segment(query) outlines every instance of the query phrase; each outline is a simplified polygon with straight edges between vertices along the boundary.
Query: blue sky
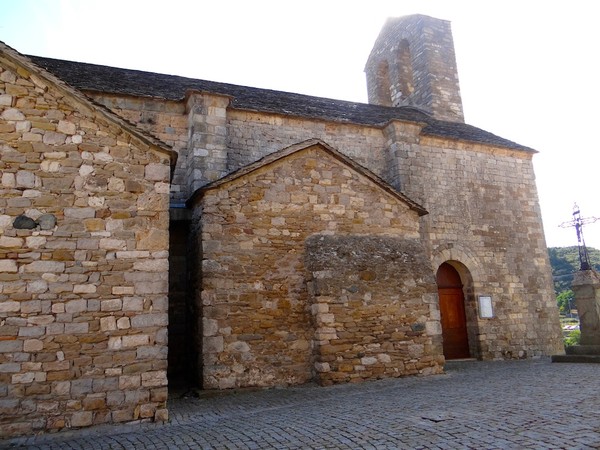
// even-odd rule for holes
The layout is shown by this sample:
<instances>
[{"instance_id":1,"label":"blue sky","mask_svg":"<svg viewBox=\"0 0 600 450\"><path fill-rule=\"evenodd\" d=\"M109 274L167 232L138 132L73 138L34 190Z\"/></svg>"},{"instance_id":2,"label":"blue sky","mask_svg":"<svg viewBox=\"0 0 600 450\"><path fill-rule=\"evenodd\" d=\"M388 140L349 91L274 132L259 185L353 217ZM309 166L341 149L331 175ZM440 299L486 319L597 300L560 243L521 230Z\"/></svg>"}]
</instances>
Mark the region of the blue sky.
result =
<instances>
[{"instance_id":1,"label":"blue sky","mask_svg":"<svg viewBox=\"0 0 600 450\"><path fill-rule=\"evenodd\" d=\"M574 202L578 203L584 217L600 217L596 180L600 175L596 131L599 127L598 50L600 39L595 2L583 0L559 1L375 0L368 1L306 0L299 2L276 1L102 0L0 0L0 39L22 53L145 70L354 101L366 102L366 87L363 68L374 41L387 17L419 13L452 21L452 25L466 122L538 150L534 163L548 246L577 245L575 230L559 228L560 223L570 220ZM588 246L600 248L600 221L583 229Z\"/></svg>"}]
</instances>

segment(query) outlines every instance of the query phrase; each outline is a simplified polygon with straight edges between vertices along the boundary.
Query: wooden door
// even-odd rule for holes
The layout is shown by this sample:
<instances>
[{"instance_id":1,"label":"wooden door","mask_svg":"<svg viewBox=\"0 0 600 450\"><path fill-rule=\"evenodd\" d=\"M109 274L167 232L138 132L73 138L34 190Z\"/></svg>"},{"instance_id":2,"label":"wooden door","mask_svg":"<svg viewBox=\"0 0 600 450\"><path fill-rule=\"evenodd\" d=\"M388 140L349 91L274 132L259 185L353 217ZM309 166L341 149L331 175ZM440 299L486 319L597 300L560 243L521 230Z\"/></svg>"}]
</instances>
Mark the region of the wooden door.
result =
<instances>
[{"instance_id":1,"label":"wooden door","mask_svg":"<svg viewBox=\"0 0 600 450\"><path fill-rule=\"evenodd\" d=\"M443 351L446 359L470 358L466 319L464 297L460 276L454 267L447 263L443 263L438 270L437 278L440 307L443 344Z\"/></svg>"}]
</instances>

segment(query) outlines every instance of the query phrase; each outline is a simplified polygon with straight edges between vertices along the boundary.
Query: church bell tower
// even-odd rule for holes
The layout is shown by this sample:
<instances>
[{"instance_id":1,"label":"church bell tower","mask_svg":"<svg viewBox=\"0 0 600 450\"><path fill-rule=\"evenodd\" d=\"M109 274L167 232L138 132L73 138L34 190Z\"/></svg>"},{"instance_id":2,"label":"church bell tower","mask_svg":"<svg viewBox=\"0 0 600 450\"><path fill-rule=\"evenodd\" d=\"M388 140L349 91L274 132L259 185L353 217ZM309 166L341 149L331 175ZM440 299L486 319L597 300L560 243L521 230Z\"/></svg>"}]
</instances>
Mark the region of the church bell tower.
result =
<instances>
[{"instance_id":1,"label":"church bell tower","mask_svg":"<svg viewBox=\"0 0 600 450\"><path fill-rule=\"evenodd\" d=\"M385 106L416 106L428 112L438 119L455 122L464 122L464 118L452 35L450 22L422 15L412 15L387 20L374 45L365 67L369 103Z\"/></svg>"}]
</instances>

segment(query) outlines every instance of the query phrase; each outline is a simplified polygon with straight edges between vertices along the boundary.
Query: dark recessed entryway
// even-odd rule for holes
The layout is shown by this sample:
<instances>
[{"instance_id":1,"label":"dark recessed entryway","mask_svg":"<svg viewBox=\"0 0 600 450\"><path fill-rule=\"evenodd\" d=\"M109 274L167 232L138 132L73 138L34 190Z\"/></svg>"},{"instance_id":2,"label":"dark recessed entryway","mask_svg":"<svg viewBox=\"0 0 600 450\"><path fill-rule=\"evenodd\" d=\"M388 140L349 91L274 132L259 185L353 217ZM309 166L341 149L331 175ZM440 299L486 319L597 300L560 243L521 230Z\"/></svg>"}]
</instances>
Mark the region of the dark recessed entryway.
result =
<instances>
[{"instance_id":1,"label":"dark recessed entryway","mask_svg":"<svg viewBox=\"0 0 600 450\"><path fill-rule=\"evenodd\" d=\"M189 221L185 220L172 221L170 226L169 279L169 315L168 338L168 380L170 388L190 387L195 385L197 378L197 357L195 349L196 333L194 306L190 294L188 275L189 231Z\"/></svg>"}]
</instances>

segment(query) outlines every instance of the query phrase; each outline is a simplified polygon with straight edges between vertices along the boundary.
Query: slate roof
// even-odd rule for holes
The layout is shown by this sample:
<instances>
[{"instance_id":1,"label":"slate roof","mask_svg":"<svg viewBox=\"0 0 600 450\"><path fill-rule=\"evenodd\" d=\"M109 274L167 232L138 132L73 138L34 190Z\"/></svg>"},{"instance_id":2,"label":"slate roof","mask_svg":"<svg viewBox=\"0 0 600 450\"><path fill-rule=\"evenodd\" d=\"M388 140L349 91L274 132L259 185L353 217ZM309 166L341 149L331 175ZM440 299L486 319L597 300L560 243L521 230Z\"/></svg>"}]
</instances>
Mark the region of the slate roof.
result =
<instances>
[{"instance_id":1,"label":"slate roof","mask_svg":"<svg viewBox=\"0 0 600 450\"><path fill-rule=\"evenodd\" d=\"M77 89L125 95L161 98L171 100L182 100L188 90L208 91L232 97L231 106L240 109L272 112L331 121L369 125L382 125L394 119L425 123L421 134L493 145L521 151L535 152L534 150L467 124L436 120L425 112L413 107L389 107L324 98L305 95L223 83L149 72L34 56L27 56L36 64L52 73Z\"/></svg>"}]
</instances>

